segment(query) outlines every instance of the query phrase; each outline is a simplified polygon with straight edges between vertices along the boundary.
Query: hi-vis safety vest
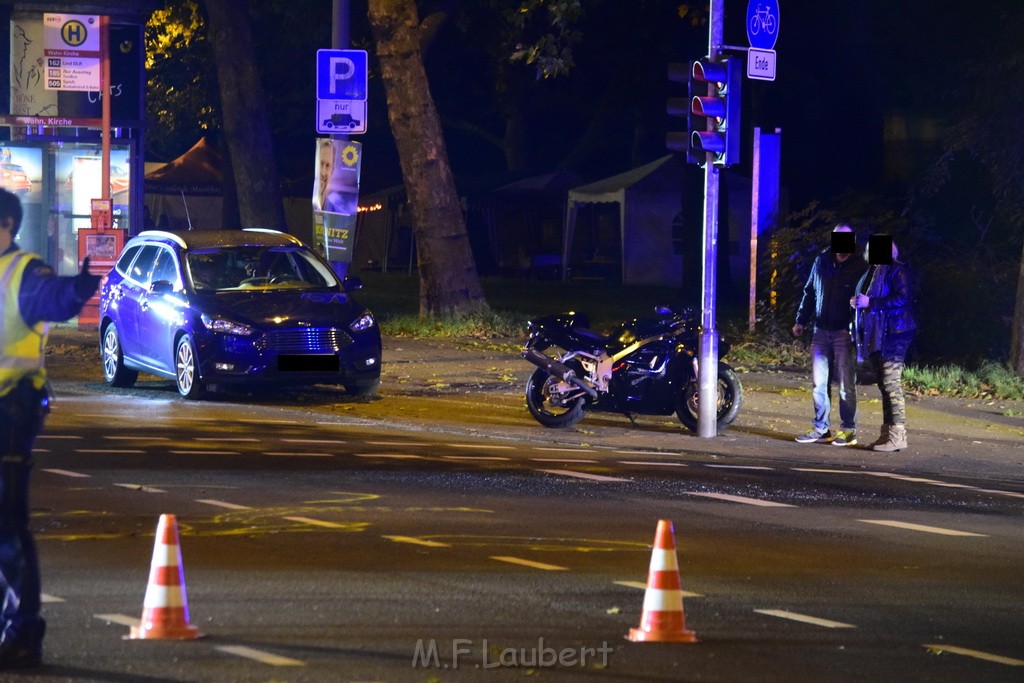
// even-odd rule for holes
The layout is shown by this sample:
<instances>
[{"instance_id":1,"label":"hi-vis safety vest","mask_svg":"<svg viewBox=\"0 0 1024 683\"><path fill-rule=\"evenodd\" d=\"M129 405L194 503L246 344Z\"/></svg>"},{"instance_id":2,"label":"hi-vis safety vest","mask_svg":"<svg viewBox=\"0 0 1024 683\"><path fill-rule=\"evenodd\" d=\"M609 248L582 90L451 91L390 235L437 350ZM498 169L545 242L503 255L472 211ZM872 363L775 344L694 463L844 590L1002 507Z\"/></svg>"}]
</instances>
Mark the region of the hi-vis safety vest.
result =
<instances>
[{"instance_id":1,"label":"hi-vis safety vest","mask_svg":"<svg viewBox=\"0 0 1024 683\"><path fill-rule=\"evenodd\" d=\"M49 327L41 322L30 328L23 319L19 306L19 295L24 273L29 262L40 257L20 250L0 256L0 333L0 397L8 394L23 377L31 377L35 387L40 390L44 385L46 376L44 367L45 347Z\"/></svg>"}]
</instances>

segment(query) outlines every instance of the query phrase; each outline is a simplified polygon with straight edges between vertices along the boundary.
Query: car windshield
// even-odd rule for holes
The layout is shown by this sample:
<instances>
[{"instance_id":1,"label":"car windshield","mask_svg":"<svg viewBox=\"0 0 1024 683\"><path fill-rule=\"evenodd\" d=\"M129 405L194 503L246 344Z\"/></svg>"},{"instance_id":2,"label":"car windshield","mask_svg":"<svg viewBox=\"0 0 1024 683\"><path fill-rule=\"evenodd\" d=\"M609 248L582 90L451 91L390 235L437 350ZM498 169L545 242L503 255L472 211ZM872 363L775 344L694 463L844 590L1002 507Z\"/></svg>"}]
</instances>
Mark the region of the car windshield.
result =
<instances>
[{"instance_id":1,"label":"car windshield","mask_svg":"<svg viewBox=\"0 0 1024 683\"><path fill-rule=\"evenodd\" d=\"M198 291L276 290L283 289L310 289L336 286L338 282L332 271L305 248L292 246L273 247L235 246L192 250L186 254L186 263L194 289Z\"/></svg>"}]
</instances>

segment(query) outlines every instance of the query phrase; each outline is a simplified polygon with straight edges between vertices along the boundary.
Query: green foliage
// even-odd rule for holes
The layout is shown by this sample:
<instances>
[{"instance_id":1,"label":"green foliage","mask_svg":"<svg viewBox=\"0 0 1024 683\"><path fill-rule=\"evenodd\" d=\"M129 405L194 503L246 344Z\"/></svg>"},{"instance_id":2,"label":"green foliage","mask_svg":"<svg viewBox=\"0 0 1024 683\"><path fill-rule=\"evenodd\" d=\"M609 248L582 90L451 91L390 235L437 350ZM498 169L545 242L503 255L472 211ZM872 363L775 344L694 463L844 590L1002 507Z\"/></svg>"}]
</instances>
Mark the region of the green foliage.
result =
<instances>
[{"instance_id":1,"label":"green foliage","mask_svg":"<svg viewBox=\"0 0 1024 683\"><path fill-rule=\"evenodd\" d=\"M908 365L904 368L903 379L904 385L908 390L923 394L952 396L968 398L1015 400L1024 399L1024 378L1015 374L1009 366L988 361L975 371L968 370L958 365L949 365L936 367Z\"/></svg>"}]
</instances>

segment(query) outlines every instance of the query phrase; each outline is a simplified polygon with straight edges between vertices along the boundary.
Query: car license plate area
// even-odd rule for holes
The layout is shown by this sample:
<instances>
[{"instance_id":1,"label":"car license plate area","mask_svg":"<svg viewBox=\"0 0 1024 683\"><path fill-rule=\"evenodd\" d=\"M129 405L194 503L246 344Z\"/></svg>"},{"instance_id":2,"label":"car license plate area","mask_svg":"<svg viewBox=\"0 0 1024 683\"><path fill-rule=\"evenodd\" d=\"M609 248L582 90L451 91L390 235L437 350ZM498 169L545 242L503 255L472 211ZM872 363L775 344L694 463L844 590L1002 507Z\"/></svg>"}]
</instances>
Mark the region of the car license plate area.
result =
<instances>
[{"instance_id":1,"label":"car license plate area","mask_svg":"<svg viewBox=\"0 0 1024 683\"><path fill-rule=\"evenodd\" d=\"M278 372L339 372L339 360L337 355L333 354L280 354L278 358Z\"/></svg>"}]
</instances>

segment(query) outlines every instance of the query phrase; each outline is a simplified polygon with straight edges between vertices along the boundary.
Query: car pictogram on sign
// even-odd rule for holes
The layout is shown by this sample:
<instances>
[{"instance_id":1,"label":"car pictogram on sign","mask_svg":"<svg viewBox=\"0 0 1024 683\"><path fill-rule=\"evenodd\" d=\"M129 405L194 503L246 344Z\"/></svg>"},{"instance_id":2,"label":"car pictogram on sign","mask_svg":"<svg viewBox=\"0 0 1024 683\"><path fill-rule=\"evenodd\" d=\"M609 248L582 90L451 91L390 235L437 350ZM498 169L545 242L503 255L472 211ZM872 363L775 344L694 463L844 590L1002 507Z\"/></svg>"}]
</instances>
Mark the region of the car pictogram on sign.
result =
<instances>
[{"instance_id":1,"label":"car pictogram on sign","mask_svg":"<svg viewBox=\"0 0 1024 683\"><path fill-rule=\"evenodd\" d=\"M361 122L355 119L349 113L337 113L324 120L322 126L325 128L347 128L351 130L359 127Z\"/></svg>"}]
</instances>

